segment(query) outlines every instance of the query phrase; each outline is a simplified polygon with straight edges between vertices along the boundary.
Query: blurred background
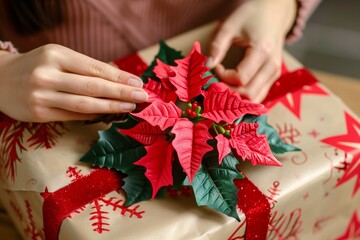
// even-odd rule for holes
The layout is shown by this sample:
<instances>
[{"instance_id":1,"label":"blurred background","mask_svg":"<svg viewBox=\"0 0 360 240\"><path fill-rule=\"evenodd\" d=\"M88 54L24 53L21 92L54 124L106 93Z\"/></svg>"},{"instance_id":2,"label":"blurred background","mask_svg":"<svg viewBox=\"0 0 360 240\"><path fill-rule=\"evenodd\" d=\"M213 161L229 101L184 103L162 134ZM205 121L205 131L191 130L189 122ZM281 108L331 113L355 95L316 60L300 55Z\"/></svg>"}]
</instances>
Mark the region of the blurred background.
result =
<instances>
[{"instance_id":1,"label":"blurred background","mask_svg":"<svg viewBox=\"0 0 360 240\"><path fill-rule=\"evenodd\" d=\"M286 47L286 49L308 68L344 75L360 79L360 0L323 0L309 20L305 29L302 39L295 43Z\"/></svg>"}]
</instances>

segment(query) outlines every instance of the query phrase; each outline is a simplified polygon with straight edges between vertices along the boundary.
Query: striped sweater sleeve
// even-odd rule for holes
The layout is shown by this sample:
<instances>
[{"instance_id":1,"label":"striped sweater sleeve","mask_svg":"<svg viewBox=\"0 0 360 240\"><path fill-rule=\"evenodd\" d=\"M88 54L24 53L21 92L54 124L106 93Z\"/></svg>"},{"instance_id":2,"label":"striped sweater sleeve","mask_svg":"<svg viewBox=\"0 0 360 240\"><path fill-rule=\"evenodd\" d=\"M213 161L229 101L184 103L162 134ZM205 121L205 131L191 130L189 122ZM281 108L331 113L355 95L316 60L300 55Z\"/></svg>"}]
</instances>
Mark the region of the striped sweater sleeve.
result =
<instances>
[{"instance_id":1,"label":"striped sweater sleeve","mask_svg":"<svg viewBox=\"0 0 360 240\"><path fill-rule=\"evenodd\" d=\"M297 40L302 37L302 33L307 21L313 12L319 4L320 4L321 0L297 0L298 9L297 10L297 15L294 24L292 28L289 32L287 36L287 43L291 43Z\"/></svg>"}]
</instances>

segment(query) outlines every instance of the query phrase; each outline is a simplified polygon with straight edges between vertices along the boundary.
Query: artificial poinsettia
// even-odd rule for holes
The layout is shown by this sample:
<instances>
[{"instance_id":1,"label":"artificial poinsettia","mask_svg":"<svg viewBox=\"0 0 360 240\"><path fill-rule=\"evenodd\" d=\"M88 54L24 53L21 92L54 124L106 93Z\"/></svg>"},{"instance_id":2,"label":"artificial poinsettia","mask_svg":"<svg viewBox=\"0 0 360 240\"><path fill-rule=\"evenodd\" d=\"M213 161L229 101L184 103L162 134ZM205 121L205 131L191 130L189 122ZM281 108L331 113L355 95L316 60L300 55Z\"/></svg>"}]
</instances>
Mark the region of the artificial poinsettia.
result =
<instances>
[{"instance_id":1,"label":"artificial poinsettia","mask_svg":"<svg viewBox=\"0 0 360 240\"><path fill-rule=\"evenodd\" d=\"M165 59L156 59L151 66L152 71L146 71L147 80L143 87L149 94L148 104L138 112L130 114L127 122L113 124L113 136L118 135L118 139L126 143L118 145L127 146L126 152L133 152L133 159L129 160L131 167L124 163L125 149L117 146L109 147L116 142L112 139L101 139L82 160L111 168L115 168L127 174L124 187L128 198L127 203L131 204L149 198L154 198L163 187L170 185L189 185L193 187L198 205L206 205L238 219L236 211L237 191L233 183L234 179L243 177L236 168L239 160L249 160L253 164L273 165L277 166L281 165L273 155L268 140L269 134L260 134L258 126L261 122L256 116L263 112L263 106L242 99L239 93L231 90L224 84L216 82L208 84L213 77L207 73L209 69L204 66L207 57L201 54L199 44L195 43L193 49L184 59L173 59L167 53ZM107 146L107 154L101 154L103 146ZM283 144L278 137L273 145ZM152 191L148 192L148 185L151 185ZM179 54L175 50L169 52ZM118 132L114 135L114 127ZM120 160L121 164L115 162Z\"/></svg>"}]
</instances>

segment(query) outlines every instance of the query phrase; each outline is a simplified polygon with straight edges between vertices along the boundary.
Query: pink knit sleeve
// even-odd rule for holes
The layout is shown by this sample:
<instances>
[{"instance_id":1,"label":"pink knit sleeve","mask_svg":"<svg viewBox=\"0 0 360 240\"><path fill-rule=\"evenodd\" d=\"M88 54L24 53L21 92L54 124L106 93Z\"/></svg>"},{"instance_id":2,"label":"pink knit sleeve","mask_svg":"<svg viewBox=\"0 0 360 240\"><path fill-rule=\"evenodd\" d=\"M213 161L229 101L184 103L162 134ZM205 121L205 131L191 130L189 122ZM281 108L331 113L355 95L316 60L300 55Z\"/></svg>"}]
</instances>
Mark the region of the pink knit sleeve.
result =
<instances>
[{"instance_id":1,"label":"pink knit sleeve","mask_svg":"<svg viewBox=\"0 0 360 240\"><path fill-rule=\"evenodd\" d=\"M302 37L302 32L305 26L308 19L312 13L321 1L322 0L297 0L298 6L296 19L292 28L289 32L287 36L287 42L289 43L293 42L297 40Z\"/></svg>"},{"instance_id":2,"label":"pink knit sleeve","mask_svg":"<svg viewBox=\"0 0 360 240\"><path fill-rule=\"evenodd\" d=\"M7 52L14 53L18 53L17 49L15 48L11 42L6 42L0 41L0 50L9 51Z\"/></svg>"}]
</instances>

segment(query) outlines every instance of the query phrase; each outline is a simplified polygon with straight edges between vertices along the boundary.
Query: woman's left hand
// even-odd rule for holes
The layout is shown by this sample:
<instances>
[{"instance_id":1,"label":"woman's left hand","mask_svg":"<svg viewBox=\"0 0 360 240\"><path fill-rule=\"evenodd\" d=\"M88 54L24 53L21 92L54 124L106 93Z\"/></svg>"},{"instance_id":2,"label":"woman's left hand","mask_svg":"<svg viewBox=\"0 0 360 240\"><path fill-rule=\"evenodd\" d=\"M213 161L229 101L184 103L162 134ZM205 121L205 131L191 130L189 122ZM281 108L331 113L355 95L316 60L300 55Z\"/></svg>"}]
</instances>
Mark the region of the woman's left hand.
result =
<instances>
[{"instance_id":1,"label":"woman's left hand","mask_svg":"<svg viewBox=\"0 0 360 240\"><path fill-rule=\"evenodd\" d=\"M234 87L244 96L255 102L261 102L266 96L271 86L280 75L281 71L282 52L285 39L287 33L293 25L296 13L296 0L252 0L245 2L241 5L220 25L210 46L207 64L210 67L215 67L216 74L222 81ZM232 44L245 49L245 54L243 59L238 64L235 69L226 69L221 63Z\"/></svg>"}]
</instances>

